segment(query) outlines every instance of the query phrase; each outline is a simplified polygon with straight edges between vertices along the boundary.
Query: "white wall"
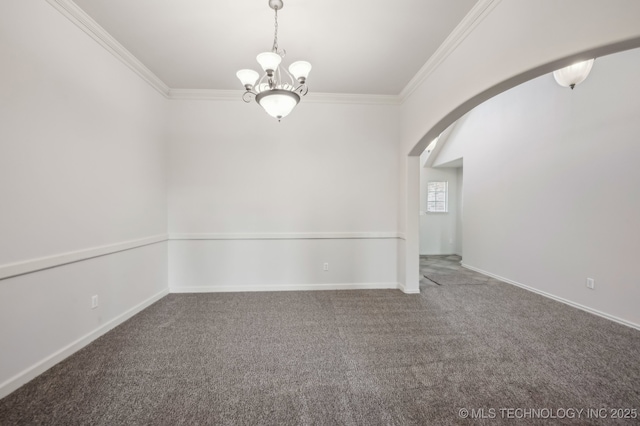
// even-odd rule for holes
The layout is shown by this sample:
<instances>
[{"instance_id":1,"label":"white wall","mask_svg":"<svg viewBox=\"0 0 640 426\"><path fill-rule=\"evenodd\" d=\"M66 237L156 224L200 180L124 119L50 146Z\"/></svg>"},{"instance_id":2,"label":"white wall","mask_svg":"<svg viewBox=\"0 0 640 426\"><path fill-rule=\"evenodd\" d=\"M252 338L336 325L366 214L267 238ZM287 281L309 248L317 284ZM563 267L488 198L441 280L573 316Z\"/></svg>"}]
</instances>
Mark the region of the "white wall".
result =
<instances>
[{"instance_id":1,"label":"white wall","mask_svg":"<svg viewBox=\"0 0 640 426\"><path fill-rule=\"evenodd\" d=\"M463 126L468 115L464 115L449 127L438 139L438 143L433 151L432 151L430 161L432 163L432 167L437 167L451 163L461 161L464 155L464 150L462 144L449 144L447 142L450 137L455 139L457 134Z\"/></svg>"},{"instance_id":2,"label":"white wall","mask_svg":"<svg viewBox=\"0 0 640 426\"><path fill-rule=\"evenodd\" d=\"M551 75L546 75L510 90L475 108L447 143L461 146L464 151L464 264L637 325L640 325L640 282L635 264L640 248L640 145L638 141L640 137L640 87L636 81L640 71L640 49L598 58L588 79L572 91L557 85ZM596 290L586 289L585 282L587 276L596 279Z\"/></svg>"},{"instance_id":3,"label":"white wall","mask_svg":"<svg viewBox=\"0 0 640 426\"><path fill-rule=\"evenodd\" d=\"M439 255L454 254L458 252L457 241L457 230L458 202L459 198L458 193L457 168L440 168L422 167L420 175L420 255ZM429 181L444 181L448 182L448 213L427 213L427 185Z\"/></svg>"},{"instance_id":4,"label":"white wall","mask_svg":"<svg viewBox=\"0 0 640 426\"><path fill-rule=\"evenodd\" d=\"M246 104L238 100L184 100L171 102L169 188L169 233L184 239L170 242L170 286L174 291L189 289L212 290L275 289L276 284L306 288L323 284L347 287L355 285L397 286L397 251L398 107L386 105L330 104L303 99L300 105L280 123L270 117L255 103ZM330 263L329 271L322 271L324 262Z\"/></svg>"},{"instance_id":5,"label":"white wall","mask_svg":"<svg viewBox=\"0 0 640 426\"><path fill-rule=\"evenodd\" d=\"M464 168L459 166L456 170L457 192L457 200L456 223L456 253L463 258L463 246L464 224Z\"/></svg>"},{"instance_id":6,"label":"white wall","mask_svg":"<svg viewBox=\"0 0 640 426\"><path fill-rule=\"evenodd\" d=\"M40 269L63 261L80 260L96 253L115 252L129 245L119 243L166 234L165 149L163 124L166 116L166 100L136 75L45 1L0 2L0 93L0 301L0 340L2 344L0 370L0 397L54 363L167 289L166 242L10 278L11 271ZM99 295L100 306L92 311L89 297Z\"/></svg>"}]
</instances>

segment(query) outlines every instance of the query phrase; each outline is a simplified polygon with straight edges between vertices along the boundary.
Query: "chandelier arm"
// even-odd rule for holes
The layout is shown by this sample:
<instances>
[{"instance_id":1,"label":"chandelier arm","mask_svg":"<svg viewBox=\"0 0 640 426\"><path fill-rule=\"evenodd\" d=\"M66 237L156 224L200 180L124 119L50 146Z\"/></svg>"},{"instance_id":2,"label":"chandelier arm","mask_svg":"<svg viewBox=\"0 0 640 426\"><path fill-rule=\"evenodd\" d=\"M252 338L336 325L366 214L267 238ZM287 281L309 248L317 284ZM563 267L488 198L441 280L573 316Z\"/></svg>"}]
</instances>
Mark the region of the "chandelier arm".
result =
<instances>
[{"instance_id":1,"label":"chandelier arm","mask_svg":"<svg viewBox=\"0 0 640 426\"><path fill-rule=\"evenodd\" d=\"M279 65L275 73L274 74L275 79L274 84L274 88L278 89L282 89L282 80L281 69Z\"/></svg>"},{"instance_id":2,"label":"chandelier arm","mask_svg":"<svg viewBox=\"0 0 640 426\"><path fill-rule=\"evenodd\" d=\"M257 95L257 93L253 91L245 91L242 96L242 100L246 103L250 103Z\"/></svg>"},{"instance_id":3,"label":"chandelier arm","mask_svg":"<svg viewBox=\"0 0 640 426\"><path fill-rule=\"evenodd\" d=\"M300 94L302 96L306 96L308 92L308 86L304 83L296 87L293 91Z\"/></svg>"},{"instance_id":4,"label":"chandelier arm","mask_svg":"<svg viewBox=\"0 0 640 426\"><path fill-rule=\"evenodd\" d=\"M264 73L258 82L254 87L254 91L255 89L256 93L260 93L262 91L261 89L264 79L268 76L266 75L268 74Z\"/></svg>"},{"instance_id":5,"label":"chandelier arm","mask_svg":"<svg viewBox=\"0 0 640 426\"><path fill-rule=\"evenodd\" d=\"M296 84L296 80L285 68L285 74L289 77L290 83L291 84L287 84L291 87L290 88L289 90L295 91Z\"/></svg>"}]
</instances>

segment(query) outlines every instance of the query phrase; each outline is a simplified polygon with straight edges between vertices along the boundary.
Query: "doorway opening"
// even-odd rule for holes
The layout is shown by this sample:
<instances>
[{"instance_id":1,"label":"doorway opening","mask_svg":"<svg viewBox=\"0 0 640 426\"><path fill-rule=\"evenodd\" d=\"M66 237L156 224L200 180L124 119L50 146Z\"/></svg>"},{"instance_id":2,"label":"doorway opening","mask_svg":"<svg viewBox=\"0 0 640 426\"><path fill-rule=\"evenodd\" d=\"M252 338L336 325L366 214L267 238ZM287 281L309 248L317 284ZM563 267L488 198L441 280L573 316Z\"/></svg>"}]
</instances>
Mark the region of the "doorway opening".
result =
<instances>
[{"instance_id":1,"label":"doorway opening","mask_svg":"<svg viewBox=\"0 0 640 426\"><path fill-rule=\"evenodd\" d=\"M467 273L461 265L463 252L463 157L452 158L438 148L438 143L443 144L455 128L454 124L429 145L420 158L420 205L419 242L420 258L419 267L420 287L447 285L461 280L466 281L477 279Z\"/></svg>"}]
</instances>

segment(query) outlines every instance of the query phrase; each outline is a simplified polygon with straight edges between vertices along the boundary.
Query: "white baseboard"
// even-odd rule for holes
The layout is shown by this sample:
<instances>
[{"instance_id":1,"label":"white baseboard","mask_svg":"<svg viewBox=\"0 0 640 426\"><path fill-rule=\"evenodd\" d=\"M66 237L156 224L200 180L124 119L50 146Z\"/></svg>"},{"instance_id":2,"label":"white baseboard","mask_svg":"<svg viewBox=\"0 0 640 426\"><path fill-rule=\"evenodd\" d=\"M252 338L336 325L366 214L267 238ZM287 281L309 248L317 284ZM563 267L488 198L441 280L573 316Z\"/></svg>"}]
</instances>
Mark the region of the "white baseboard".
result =
<instances>
[{"instance_id":1,"label":"white baseboard","mask_svg":"<svg viewBox=\"0 0 640 426\"><path fill-rule=\"evenodd\" d=\"M398 289L400 289L403 293L408 294L419 294L420 292L419 287L415 289L410 289L412 290L407 289L404 283L398 283Z\"/></svg>"},{"instance_id":2,"label":"white baseboard","mask_svg":"<svg viewBox=\"0 0 640 426\"><path fill-rule=\"evenodd\" d=\"M640 330L640 325L594 309L546 292L529 286L500 276L463 263L461 264L463 267L504 282L524 289L562 303L584 311L624 325L635 329Z\"/></svg>"},{"instance_id":3,"label":"white baseboard","mask_svg":"<svg viewBox=\"0 0 640 426\"><path fill-rule=\"evenodd\" d=\"M227 292L262 292L285 291L307 291L330 290L353 290L376 289L399 289L399 284L395 282L383 282L381 283L340 283L318 284L294 284L272 285L237 285L215 286L198 286L170 287L170 293L204 293Z\"/></svg>"},{"instance_id":4,"label":"white baseboard","mask_svg":"<svg viewBox=\"0 0 640 426\"><path fill-rule=\"evenodd\" d=\"M103 335L141 311L167 295L170 292L166 289L147 299L96 329L50 355L39 362L17 374L11 378L0 384L0 398L3 398L63 360Z\"/></svg>"}]
</instances>

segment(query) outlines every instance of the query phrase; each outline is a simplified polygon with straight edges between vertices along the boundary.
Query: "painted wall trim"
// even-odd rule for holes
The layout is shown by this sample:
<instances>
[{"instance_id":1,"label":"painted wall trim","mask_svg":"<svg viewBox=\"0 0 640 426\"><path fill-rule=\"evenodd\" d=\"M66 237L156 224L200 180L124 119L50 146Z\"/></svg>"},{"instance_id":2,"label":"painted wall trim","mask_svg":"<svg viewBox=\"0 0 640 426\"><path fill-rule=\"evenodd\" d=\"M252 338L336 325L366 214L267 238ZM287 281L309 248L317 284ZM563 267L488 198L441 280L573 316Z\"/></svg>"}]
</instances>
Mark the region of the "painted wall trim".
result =
<instances>
[{"instance_id":1,"label":"painted wall trim","mask_svg":"<svg viewBox=\"0 0 640 426\"><path fill-rule=\"evenodd\" d=\"M64 265L111 254L144 246L157 243L162 242L167 240L167 234L158 235L134 240L130 240L113 244L101 246L70 252L13 263L0 265L0 280Z\"/></svg>"},{"instance_id":2,"label":"painted wall trim","mask_svg":"<svg viewBox=\"0 0 640 426\"><path fill-rule=\"evenodd\" d=\"M322 232L320 233L173 233L169 234L169 240L281 240L304 239L403 239L403 235L396 232Z\"/></svg>"},{"instance_id":3,"label":"painted wall trim","mask_svg":"<svg viewBox=\"0 0 640 426\"><path fill-rule=\"evenodd\" d=\"M140 61L76 4L71 0L46 0L50 4L103 47L136 73L166 98L174 100L203 100L226 101L241 101L242 90L187 89L172 89ZM305 97L305 102L314 103L383 105L400 105L400 97L396 95L316 93L311 93Z\"/></svg>"},{"instance_id":4,"label":"painted wall trim","mask_svg":"<svg viewBox=\"0 0 640 426\"><path fill-rule=\"evenodd\" d=\"M111 320L59 350L7 380L0 385L0 398L3 398L20 387L52 367L63 360L135 315L162 298L168 294L168 288L147 299Z\"/></svg>"},{"instance_id":5,"label":"painted wall trim","mask_svg":"<svg viewBox=\"0 0 640 426\"><path fill-rule=\"evenodd\" d=\"M463 267L504 282L524 289L562 303L584 311L604 318L632 328L640 330L640 325L594 309L563 298L552 294L506 278L500 276L469 265L468 264L460 263Z\"/></svg>"},{"instance_id":6,"label":"painted wall trim","mask_svg":"<svg viewBox=\"0 0 640 426\"><path fill-rule=\"evenodd\" d=\"M243 90L227 90L205 89L170 89L168 98L172 100L202 100L225 101L242 101Z\"/></svg>"},{"instance_id":7,"label":"painted wall trim","mask_svg":"<svg viewBox=\"0 0 640 426\"><path fill-rule=\"evenodd\" d=\"M354 290L377 289L399 289L399 283L393 282L383 282L381 283L331 283L309 284L278 284L256 285L249 284L213 286L196 286L170 287L170 293L207 293L230 292L263 292L286 291L308 291L331 290Z\"/></svg>"},{"instance_id":8,"label":"painted wall trim","mask_svg":"<svg viewBox=\"0 0 640 426\"><path fill-rule=\"evenodd\" d=\"M303 102L308 103L354 104L375 105L400 105L400 97L395 95L357 94L323 93L317 93L313 92L305 96ZM240 90L191 89L170 89L168 97L172 100L200 100L223 101L242 101L242 95L244 91Z\"/></svg>"},{"instance_id":9,"label":"painted wall trim","mask_svg":"<svg viewBox=\"0 0 640 426\"><path fill-rule=\"evenodd\" d=\"M207 100L228 101L233 100L241 101L242 90L185 89L172 89L166 84L121 44L76 4L71 0L46 0L57 10L133 71L166 98L174 100ZM398 95L359 94L316 93L311 93L305 97L305 102L314 103L385 105L398 105L402 102Z\"/></svg>"},{"instance_id":10,"label":"painted wall trim","mask_svg":"<svg viewBox=\"0 0 640 426\"><path fill-rule=\"evenodd\" d=\"M46 1L92 38L99 44L132 70L161 94L167 98L169 94L169 87L140 61L114 38L92 18L71 0L48 0Z\"/></svg>"},{"instance_id":11,"label":"painted wall trim","mask_svg":"<svg viewBox=\"0 0 640 426\"><path fill-rule=\"evenodd\" d=\"M72 0L45 0L51 5L149 84L157 91L168 99L192 100L241 100L242 90L186 89L172 89L122 45ZM489 13L501 0L479 0L425 64L398 95L365 94L323 93L311 93L305 98L305 102L316 103L349 104L382 105L399 105L407 99L413 92L468 35Z\"/></svg>"},{"instance_id":12,"label":"painted wall trim","mask_svg":"<svg viewBox=\"0 0 640 426\"><path fill-rule=\"evenodd\" d=\"M401 105L401 98L397 95L365 94L354 94L332 93L321 93L313 92L304 97L304 102L317 103L346 104L382 105Z\"/></svg>"},{"instance_id":13,"label":"painted wall trim","mask_svg":"<svg viewBox=\"0 0 640 426\"><path fill-rule=\"evenodd\" d=\"M458 46L493 9L499 4L501 0L479 0L433 54L399 94L401 102L405 101L423 82Z\"/></svg>"},{"instance_id":14,"label":"painted wall trim","mask_svg":"<svg viewBox=\"0 0 640 426\"><path fill-rule=\"evenodd\" d=\"M0 265L0 280L6 279L22 275L111 254L169 240L282 240L305 239L404 239L404 235L396 232L345 232L341 233L175 233L168 235L164 234L132 240L70 252L13 263Z\"/></svg>"},{"instance_id":15,"label":"painted wall trim","mask_svg":"<svg viewBox=\"0 0 640 426\"><path fill-rule=\"evenodd\" d=\"M398 283L398 289L400 289L403 293L408 294L419 294L420 292L419 288L415 289L407 289L404 283Z\"/></svg>"}]
</instances>

